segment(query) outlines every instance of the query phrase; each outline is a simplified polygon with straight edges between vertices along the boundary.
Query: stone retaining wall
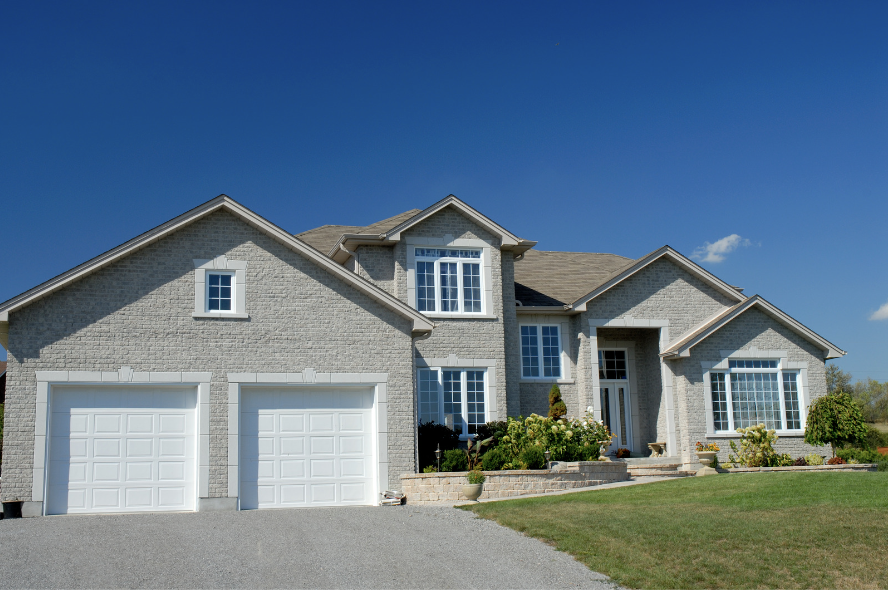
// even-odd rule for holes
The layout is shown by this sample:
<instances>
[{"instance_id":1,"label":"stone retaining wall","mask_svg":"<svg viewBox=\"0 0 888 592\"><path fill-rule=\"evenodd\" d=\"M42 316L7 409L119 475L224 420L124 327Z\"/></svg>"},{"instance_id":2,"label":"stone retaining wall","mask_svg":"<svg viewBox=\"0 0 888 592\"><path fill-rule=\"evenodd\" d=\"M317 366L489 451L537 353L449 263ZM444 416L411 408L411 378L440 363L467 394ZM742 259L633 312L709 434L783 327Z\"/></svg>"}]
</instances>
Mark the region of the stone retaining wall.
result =
<instances>
[{"instance_id":1,"label":"stone retaining wall","mask_svg":"<svg viewBox=\"0 0 888 592\"><path fill-rule=\"evenodd\" d=\"M552 470L496 471L484 471L486 479L480 500L488 500L522 495L544 493L604 484L612 482L629 480L629 476L626 464L619 462L596 462L560 463ZM402 490L406 495L408 505L419 505L438 504L465 500L460 488L467 483L465 471L448 473L408 474L401 476Z\"/></svg>"}]
</instances>

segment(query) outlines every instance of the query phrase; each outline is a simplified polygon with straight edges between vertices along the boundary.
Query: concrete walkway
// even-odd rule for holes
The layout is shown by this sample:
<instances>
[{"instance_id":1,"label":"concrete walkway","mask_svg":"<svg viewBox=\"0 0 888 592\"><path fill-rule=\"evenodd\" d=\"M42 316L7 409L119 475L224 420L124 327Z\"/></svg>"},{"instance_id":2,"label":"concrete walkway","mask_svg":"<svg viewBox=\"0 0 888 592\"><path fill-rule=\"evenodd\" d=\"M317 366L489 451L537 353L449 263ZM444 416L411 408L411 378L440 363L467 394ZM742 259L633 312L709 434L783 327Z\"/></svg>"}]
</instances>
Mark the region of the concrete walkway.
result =
<instances>
[{"instance_id":1,"label":"concrete walkway","mask_svg":"<svg viewBox=\"0 0 888 592\"><path fill-rule=\"evenodd\" d=\"M542 493L491 499L481 500L477 502L468 502L464 500L456 502L442 502L442 505L448 505L456 506L477 503L484 503L527 498L554 496L576 493L624 487L680 479L686 477L656 476L633 477L626 481L621 481L609 483L601 485Z\"/></svg>"}]
</instances>

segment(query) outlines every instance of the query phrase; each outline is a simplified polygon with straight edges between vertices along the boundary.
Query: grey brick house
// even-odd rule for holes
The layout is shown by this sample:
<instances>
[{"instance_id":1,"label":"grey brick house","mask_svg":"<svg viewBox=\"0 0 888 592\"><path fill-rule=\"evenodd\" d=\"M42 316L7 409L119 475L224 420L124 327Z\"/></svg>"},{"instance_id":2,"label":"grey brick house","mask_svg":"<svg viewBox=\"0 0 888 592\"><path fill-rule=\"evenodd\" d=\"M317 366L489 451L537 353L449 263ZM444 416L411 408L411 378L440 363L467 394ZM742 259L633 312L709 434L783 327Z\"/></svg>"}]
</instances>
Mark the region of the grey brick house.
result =
<instances>
[{"instance_id":1,"label":"grey brick house","mask_svg":"<svg viewBox=\"0 0 888 592\"><path fill-rule=\"evenodd\" d=\"M423 420L449 424L467 438L484 421L547 411L547 390L557 381L572 416L592 412L616 433L615 445L644 456L649 442L665 442L668 453L690 466L696 440L728 440L735 428L763 421L779 431L781 449L794 453L807 449L801 438L808 404L826 391L824 361L845 353L758 296L748 297L667 246L637 260L607 254L542 252L453 196L365 227L327 226L292 235L223 195L0 305L0 342L9 350L1 499L24 501L24 514L205 510L378 503L378 492L397 485L400 474L416 471L416 425Z\"/></svg>"}]
</instances>

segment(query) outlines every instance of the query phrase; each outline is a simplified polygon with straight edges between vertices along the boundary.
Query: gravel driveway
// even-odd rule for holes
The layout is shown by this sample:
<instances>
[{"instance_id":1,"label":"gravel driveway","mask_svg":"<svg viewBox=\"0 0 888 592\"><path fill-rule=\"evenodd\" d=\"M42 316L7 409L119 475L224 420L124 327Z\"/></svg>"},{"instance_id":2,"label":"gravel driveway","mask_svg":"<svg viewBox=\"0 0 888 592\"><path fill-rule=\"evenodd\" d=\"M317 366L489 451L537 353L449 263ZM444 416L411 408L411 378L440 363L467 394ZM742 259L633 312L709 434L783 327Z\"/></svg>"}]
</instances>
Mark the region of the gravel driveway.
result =
<instances>
[{"instance_id":1,"label":"gravel driveway","mask_svg":"<svg viewBox=\"0 0 888 592\"><path fill-rule=\"evenodd\" d=\"M173 514L63 516L0 521L0 587L8 589L29 588L72 588L107 589L130 588L385 588L612 589L613 583L551 547L467 512L447 507L419 507L404 506Z\"/></svg>"}]
</instances>

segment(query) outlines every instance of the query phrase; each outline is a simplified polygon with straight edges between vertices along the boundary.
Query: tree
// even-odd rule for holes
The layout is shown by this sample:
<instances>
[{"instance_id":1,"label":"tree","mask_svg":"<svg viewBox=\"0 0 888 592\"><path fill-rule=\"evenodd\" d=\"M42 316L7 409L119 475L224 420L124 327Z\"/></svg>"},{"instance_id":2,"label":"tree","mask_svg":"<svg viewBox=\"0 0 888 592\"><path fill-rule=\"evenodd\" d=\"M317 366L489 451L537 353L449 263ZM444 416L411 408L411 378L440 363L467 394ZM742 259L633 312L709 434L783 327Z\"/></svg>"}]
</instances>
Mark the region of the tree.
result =
<instances>
[{"instance_id":1,"label":"tree","mask_svg":"<svg viewBox=\"0 0 888 592\"><path fill-rule=\"evenodd\" d=\"M842 371L836 364L831 363L826 366L827 393L831 394L838 393L852 393L852 388L851 384L852 376L850 373Z\"/></svg>"},{"instance_id":2,"label":"tree","mask_svg":"<svg viewBox=\"0 0 888 592\"><path fill-rule=\"evenodd\" d=\"M859 380L854 384L851 395L861 408L866 421L871 423L888 422L888 382L882 383L874 379L868 378L865 380Z\"/></svg>"},{"instance_id":3,"label":"tree","mask_svg":"<svg viewBox=\"0 0 888 592\"><path fill-rule=\"evenodd\" d=\"M566 415L567 411L566 404L562 401L561 396L560 389L557 384L553 384L549 394L549 404L550 404L548 416L554 419L558 419Z\"/></svg>"},{"instance_id":4,"label":"tree","mask_svg":"<svg viewBox=\"0 0 888 592\"><path fill-rule=\"evenodd\" d=\"M846 443L859 443L865 441L867 434L867 427L860 407L848 393L834 393L816 399L809 408L804 439L806 443L816 446L831 445L833 458L835 456L836 446Z\"/></svg>"}]
</instances>

